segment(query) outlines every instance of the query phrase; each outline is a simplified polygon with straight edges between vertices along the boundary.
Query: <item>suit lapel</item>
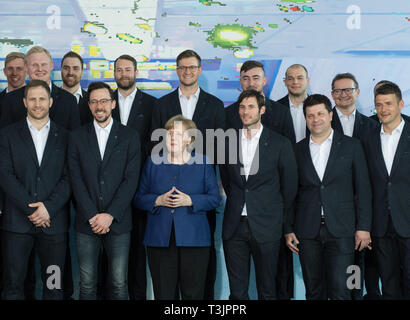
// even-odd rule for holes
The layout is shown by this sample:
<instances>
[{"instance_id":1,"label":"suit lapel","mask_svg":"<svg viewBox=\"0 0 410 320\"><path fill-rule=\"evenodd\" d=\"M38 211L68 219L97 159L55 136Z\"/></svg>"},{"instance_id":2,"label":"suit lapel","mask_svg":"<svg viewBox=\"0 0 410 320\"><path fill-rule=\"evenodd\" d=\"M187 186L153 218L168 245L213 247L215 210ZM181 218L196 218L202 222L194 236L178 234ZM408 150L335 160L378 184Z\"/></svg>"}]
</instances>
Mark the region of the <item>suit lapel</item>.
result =
<instances>
[{"instance_id":1,"label":"suit lapel","mask_svg":"<svg viewBox=\"0 0 410 320\"><path fill-rule=\"evenodd\" d=\"M109 135L104 153L103 161L103 165L104 167L107 163L114 149L118 142L118 131L120 127L120 123L114 120L112 121L114 121Z\"/></svg>"},{"instance_id":2,"label":"suit lapel","mask_svg":"<svg viewBox=\"0 0 410 320\"><path fill-rule=\"evenodd\" d=\"M200 91L198 99L194 112L192 119L194 122L198 124L201 118L201 116L205 110L207 105L207 100L204 92L201 88Z\"/></svg>"},{"instance_id":3,"label":"suit lapel","mask_svg":"<svg viewBox=\"0 0 410 320\"><path fill-rule=\"evenodd\" d=\"M403 154L410 142L410 138L409 125L405 122L401 136L397 147L392 166L390 174L390 176L394 176L393 175L397 169L398 165Z\"/></svg>"},{"instance_id":4,"label":"suit lapel","mask_svg":"<svg viewBox=\"0 0 410 320\"><path fill-rule=\"evenodd\" d=\"M41 167L45 166L50 157L53 152L56 141L58 137L58 130L54 123L55 122L50 122L50 128L45 147L42 160Z\"/></svg>"},{"instance_id":5,"label":"suit lapel","mask_svg":"<svg viewBox=\"0 0 410 320\"><path fill-rule=\"evenodd\" d=\"M131 108L129 116L127 123L127 127L128 126L136 121L137 116L141 106L142 100L142 94L140 90L137 90Z\"/></svg>"},{"instance_id":6,"label":"suit lapel","mask_svg":"<svg viewBox=\"0 0 410 320\"><path fill-rule=\"evenodd\" d=\"M174 92L174 93L171 98L171 102L172 101L170 110L172 110L171 113L172 115L167 118L166 121L170 118L175 115L182 114L182 111L179 99L179 92L177 88Z\"/></svg>"},{"instance_id":7,"label":"suit lapel","mask_svg":"<svg viewBox=\"0 0 410 320\"><path fill-rule=\"evenodd\" d=\"M88 141L89 149L93 155L98 164L102 163L101 162L101 157L99 148L98 144L98 140L96 134L94 126L94 121L88 124Z\"/></svg>"},{"instance_id":8,"label":"suit lapel","mask_svg":"<svg viewBox=\"0 0 410 320\"><path fill-rule=\"evenodd\" d=\"M371 143L370 148L375 149L374 151L375 151L373 155L375 157L375 161L380 171L382 172L383 176L388 177L388 173L386 165L384 159L381 144L381 138L380 131L379 129L375 135L371 137Z\"/></svg>"},{"instance_id":9,"label":"suit lapel","mask_svg":"<svg viewBox=\"0 0 410 320\"><path fill-rule=\"evenodd\" d=\"M118 88L114 93L114 98L116 102L116 106L115 107L112 111L112 115L113 119L116 119L117 121L121 121L120 117L119 106L119 97Z\"/></svg>"},{"instance_id":10,"label":"suit lapel","mask_svg":"<svg viewBox=\"0 0 410 320\"><path fill-rule=\"evenodd\" d=\"M39 164L36 151L34 144L26 119L25 119L21 121L21 127L20 134L23 142L26 146L28 152L33 159L35 163L37 168L39 168Z\"/></svg>"},{"instance_id":11,"label":"suit lapel","mask_svg":"<svg viewBox=\"0 0 410 320\"><path fill-rule=\"evenodd\" d=\"M352 137L360 139L360 134L363 121L362 115L356 110L356 112L353 131Z\"/></svg>"},{"instance_id":12,"label":"suit lapel","mask_svg":"<svg viewBox=\"0 0 410 320\"><path fill-rule=\"evenodd\" d=\"M337 112L336 107L334 107L333 110L333 116L331 124L333 129L336 131L338 131L343 134L344 133L343 128L341 124L340 119Z\"/></svg>"},{"instance_id":13,"label":"suit lapel","mask_svg":"<svg viewBox=\"0 0 410 320\"><path fill-rule=\"evenodd\" d=\"M303 157L304 157L303 161L303 165L308 167L307 168L306 173L310 173L310 180L315 182L320 185L320 179L316 170L313 163L312 159L309 145L310 143L310 135L307 135L307 136L303 143Z\"/></svg>"},{"instance_id":14,"label":"suit lapel","mask_svg":"<svg viewBox=\"0 0 410 320\"><path fill-rule=\"evenodd\" d=\"M333 169L334 165L335 165L338 153L341 143L341 139L343 135L342 133L335 131L334 132L331 147L330 152L325 171L324 173L322 182L326 181L326 180L331 173L334 172Z\"/></svg>"},{"instance_id":15,"label":"suit lapel","mask_svg":"<svg viewBox=\"0 0 410 320\"><path fill-rule=\"evenodd\" d=\"M59 94L59 92L60 88L53 84L52 85L51 97L53 98L53 102L52 107L55 105L57 100L58 100ZM54 110L52 108L50 109Z\"/></svg>"}]
</instances>

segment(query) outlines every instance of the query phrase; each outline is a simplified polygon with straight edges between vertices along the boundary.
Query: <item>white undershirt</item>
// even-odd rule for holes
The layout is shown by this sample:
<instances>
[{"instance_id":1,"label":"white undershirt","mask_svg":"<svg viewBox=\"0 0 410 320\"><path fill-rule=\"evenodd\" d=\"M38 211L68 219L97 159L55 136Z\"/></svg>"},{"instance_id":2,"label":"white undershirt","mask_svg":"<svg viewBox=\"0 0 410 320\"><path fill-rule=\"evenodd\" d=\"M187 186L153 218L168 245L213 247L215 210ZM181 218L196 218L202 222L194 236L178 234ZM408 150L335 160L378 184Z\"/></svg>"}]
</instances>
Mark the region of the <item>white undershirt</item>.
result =
<instances>
[{"instance_id":1,"label":"white undershirt","mask_svg":"<svg viewBox=\"0 0 410 320\"><path fill-rule=\"evenodd\" d=\"M349 116L344 115L342 112L341 113L337 107L336 106L336 110L340 120L342 127L344 135L351 137L353 136L354 127L356 112L356 107L354 110Z\"/></svg>"},{"instance_id":2,"label":"white undershirt","mask_svg":"<svg viewBox=\"0 0 410 320\"><path fill-rule=\"evenodd\" d=\"M98 125L98 124L94 119L94 126L96 133L99 148L101 157L101 160L103 160L104 155L108 139L113 123L112 117L109 124L104 128Z\"/></svg>"},{"instance_id":3,"label":"white undershirt","mask_svg":"<svg viewBox=\"0 0 410 320\"><path fill-rule=\"evenodd\" d=\"M306 137L306 120L303 111L303 102L296 106L292 103L291 99L289 97L289 102L290 110L293 122L294 130L295 130L296 142L298 142L302 140Z\"/></svg>"},{"instance_id":4,"label":"white undershirt","mask_svg":"<svg viewBox=\"0 0 410 320\"><path fill-rule=\"evenodd\" d=\"M380 134L382 151L387 170L390 175L393 162L394 158L397 148L403 129L405 123L403 119L402 119L400 124L392 131L392 134L389 134L384 131L383 125L382 124Z\"/></svg>"},{"instance_id":5,"label":"white undershirt","mask_svg":"<svg viewBox=\"0 0 410 320\"><path fill-rule=\"evenodd\" d=\"M199 98L200 90L199 86L197 90L197 91L193 94L187 99L183 94L180 88L178 88L179 99L181 108L182 114L185 118L192 120L195 110L197 102Z\"/></svg>"},{"instance_id":6,"label":"white undershirt","mask_svg":"<svg viewBox=\"0 0 410 320\"><path fill-rule=\"evenodd\" d=\"M118 99L120 115L121 123L126 126L128 121L132 106L137 90L137 87L135 87L135 90L125 98L121 95L120 91L118 91Z\"/></svg>"},{"instance_id":7,"label":"white undershirt","mask_svg":"<svg viewBox=\"0 0 410 320\"><path fill-rule=\"evenodd\" d=\"M31 122L28 117L26 118L29 129L35 148L39 165L41 165L42 160L47 140L50 128L50 120L39 130L37 130Z\"/></svg>"},{"instance_id":8,"label":"white undershirt","mask_svg":"<svg viewBox=\"0 0 410 320\"><path fill-rule=\"evenodd\" d=\"M263 128L262 123L261 126L258 130L256 134L249 140L246 136L246 129L240 130L242 131L241 136L241 145L242 155L243 167L246 179L247 181L250 171L251 167L260 138ZM241 216L247 216L246 201Z\"/></svg>"},{"instance_id":9,"label":"white undershirt","mask_svg":"<svg viewBox=\"0 0 410 320\"><path fill-rule=\"evenodd\" d=\"M334 132L332 128L330 135L323 143L319 145L314 142L310 136L309 146L311 157L314 167L319 177L322 182L325 171L330 153L333 137ZM324 215L323 208L322 206L321 211L322 216Z\"/></svg>"}]
</instances>

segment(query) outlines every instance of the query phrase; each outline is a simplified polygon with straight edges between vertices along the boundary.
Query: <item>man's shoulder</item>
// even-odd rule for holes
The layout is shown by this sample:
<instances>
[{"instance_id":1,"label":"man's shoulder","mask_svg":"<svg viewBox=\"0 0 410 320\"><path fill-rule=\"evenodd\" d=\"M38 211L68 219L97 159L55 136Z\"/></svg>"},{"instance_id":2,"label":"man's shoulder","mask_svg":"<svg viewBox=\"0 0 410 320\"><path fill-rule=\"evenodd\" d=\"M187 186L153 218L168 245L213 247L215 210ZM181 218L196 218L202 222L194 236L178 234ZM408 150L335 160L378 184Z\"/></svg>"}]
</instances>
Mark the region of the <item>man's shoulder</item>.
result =
<instances>
[{"instance_id":1,"label":"man's shoulder","mask_svg":"<svg viewBox=\"0 0 410 320\"><path fill-rule=\"evenodd\" d=\"M286 95L285 96L278 100L276 102L287 107L289 107L289 97L290 96Z\"/></svg>"},{"instance_id":2,"label":"man's shoulder","mask_svg":"<svg viewBox=\"0 0 410 320\"><path fill-rule=\"evenodd\" d=\"M201 96L201 95L205 98L211 101L217 102L218 103L223 104L222 100L221 100L217 97L213 95L201 88L200 89L200 98Z\"/></svg>"}]
</instances>

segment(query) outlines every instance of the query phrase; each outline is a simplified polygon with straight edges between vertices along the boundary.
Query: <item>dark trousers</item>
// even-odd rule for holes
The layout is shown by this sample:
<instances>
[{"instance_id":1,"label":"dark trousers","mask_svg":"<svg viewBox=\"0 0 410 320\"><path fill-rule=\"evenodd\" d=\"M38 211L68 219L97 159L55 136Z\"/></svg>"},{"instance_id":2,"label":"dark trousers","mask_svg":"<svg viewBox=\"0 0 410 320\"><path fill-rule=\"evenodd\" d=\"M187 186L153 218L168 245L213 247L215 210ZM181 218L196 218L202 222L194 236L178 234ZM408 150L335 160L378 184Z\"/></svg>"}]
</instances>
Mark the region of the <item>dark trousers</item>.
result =
<instances>
[{"instance_id":1,"label":"dark trousers","mask_svg":"<svg viewBox=\"0 0 410 320\"><path fill-rule=\"evenodd\" d=\"M147 285L146 270L146 258L145 247L143 244L147 217L144 211L134 209L133 217L133 228L131 232L131 238L129 262L128 273L128 288L130 300L146 300L146 289Z\"/></svg>"},{"instance_id":2,"label":"dark trousers","mask_svg":"<svg viewBox=\"0 0 410 320\"><path fill-rule=\"evenodd\" d=\"M261 243L256 241L250 230L247 218L242 218L233 236L228 240L223 241L224 254L228 274L230 289L230 300L249 300L248 290L249 286L250 268L250 258L252 257L254 262L257 288L259 300L269 300L276 299L276 279L278 263L280 240Z\"/></svg>"},{"instance_id":3,"label":"dark trousers","mask_svg":"<svg viewBox=\"0 0 410 320\"><path fill-rule=\"evenodd\" d=\"M128 300L127 278L130 241L130 232L117 235L110 233L103 235L92 235L76 232L76 242L80 273L80 300L96 300L97 295L98 270L101 247L102 245L107 255L108 263L107 282L106 280L107 290L106 297L110 300Z\"/></svg>"},{"instance_id":4,"label":"dark trousers","mask_svg":"<svg viewBox=\"0 0 410 320\"><path fill-rule=\"evenodd\" d=\"M281 239L280 246L278 264L277 274L276 278L277 292L277 300L288 300L294 297L294 282L293 259L293 254L286 245L286 241L284 237Z\"/></svg>"},{"instance_id":5,"label":"dark trousers","mask_svg":"<svg viewBox=\"0 0 410 320\"><path fill-rule=\"evenodd\" d=\"M174 228L172 228L171 236L169 244L169 247L147 247L147 256L153 284L154 295L156 300L176 300L178 297L178 288L179 288L182 300L202 300L204 296L205 282L209 259L210 247L176 247Z\"/></svg>"},{"instance_id":6,"label":"dark trousers","mask_svg":"<svg viewBox=\"0 0 410 320\"><path fill-rule=\"evenodd\" d=\"M217 262L215 244L214 235L216 228L216 210L211 211L207 212L207 217L210 229L211 241L209 261L206 275L204 295L204 300L214 300L214 287L216 279Z\"/></svg>"},{"instance_id":7,"label":"dark trousers","mask_svg":"<svg viewBox=\"0 0 410 320\"><path fill-rule=\"evenodd\" d=\"M65 233L59 234L48 235L39 230L34 233L26 234L22 234L5 231L3 230L3 281L4 286L2 296L4 300L25 300L24 289L24 281L27 273L29 258L33 248L34 247L39 256L41 269L41 276L43 283L43 300L58 300L63 299L63 288L62 278L64 274L64 268L66 252L66 244L67 238ZM51 266L56 266L60 269L60 274L57 272L47 269ZM49 277L56 276L55 281L48 282Z\"/></svg>"},{"instance_id":8,"label":"dark trousers","mask_svg":"<svg viewBox=\"0 0 410 320\"><path fill-rule=\"evenodd\" d=\"M377 257L375 247L371 250L365 249L365 262L364 279L366 291L367 292L364 298L370 300L377 300L381 298L381 294L379 285L380 275L377 264Z\"/></svg>"},{"instance_id":9,"label":"dark trousers","mask_svg":"<svg viewBox=\"0 0 410 320\"><path fill-rule=\"evenodd\" d=\"M376 252L377 259L382 285L382 298L387 300L410 299L410 238L403 238L398 235L394 228L390 216L389 219L387 233L382 237L373 237L373 242Z\"/></svg>"},{"instance_id":10,"label":"dark trousers","mask_svg":"<svg viewBox=\"0 0 410 320\"><path fill-rule=\"evenodd\" d=\"M322 223L318 236L314 239L299 239L299 254L303 277L306 290L306 300L327 300L328 298L334 300L351 300L351 291L347 286L347 281L348 277L347 268L354 263L354 237L344 238L335 238L329 232L326 226Z\"/></svg>"}]
</instances>

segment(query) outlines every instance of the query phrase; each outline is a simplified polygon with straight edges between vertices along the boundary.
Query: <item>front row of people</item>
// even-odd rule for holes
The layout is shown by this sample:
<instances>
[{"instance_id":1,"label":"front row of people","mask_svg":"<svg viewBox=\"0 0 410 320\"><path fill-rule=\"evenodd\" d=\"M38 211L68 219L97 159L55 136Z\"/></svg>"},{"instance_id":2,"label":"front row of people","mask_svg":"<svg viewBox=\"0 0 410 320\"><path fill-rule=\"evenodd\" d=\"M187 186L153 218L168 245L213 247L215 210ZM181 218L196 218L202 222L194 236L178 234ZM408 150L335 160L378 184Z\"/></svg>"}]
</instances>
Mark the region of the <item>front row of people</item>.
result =
<instances>
[{"instance_id":1,"label":"front row of people","mask_svg":"<svg viewBox=\"0 0 410 320\"><path fill-rule=\"evenodd\" d=\"M43 299L63 299L62 286L71 193L75 209L76 244L80 270L80 299L97 299L98 259L101 245L108 256L108 299L128 299L127 278L132 220L132 205L149 213L144 239L156 299L200 299L204 296L206 273L210 255L211 235L206 213L218 207L221 199L215 175L215 168L210 159L190 150L195 137L190 133L197 125L179 114L167 120L163 151L151 155L142 167L140 142L137 132L115 121L111 115L116 105L111 88L103 82L93 82L88 89L88 102L94 121L68 134L66 130L49 120L49 111L53 102L48 84L41 80L31 80L25 88L24 99L28 117L3 129L0 134L0 177L4 194L1 200L3 216L4 284L2 299L24 299L24 280L31 250L34 246L39 254L43 287ZM351 294L347 279L349 267L354 265L354 250L372 249L376 251L383 288L383 297L393 299L410 298L410 217L408 211L408 194L410 190L410 135L408 125L400 116L403 105L400 89L394 83L385 83L375 90L375 106L382 124L361 141L340 134L331 127L333 113L329 99L322 95L312 94L304 101L303 110L310 134L293 148L289 140L262 125L261 120L265 110L265 99L261 93L252 89L243 91L237 100L242 129L227 138L223 150L218 149L224 156L224 161L218 164L227 198L224 215L222 235L231 299L248 299L250 256L254 260L258 295L259 299L275 299L278 258L281 239L285 237L288 248L300 256L307 299L351 299Z\"/></svg>"}]
</instances>

